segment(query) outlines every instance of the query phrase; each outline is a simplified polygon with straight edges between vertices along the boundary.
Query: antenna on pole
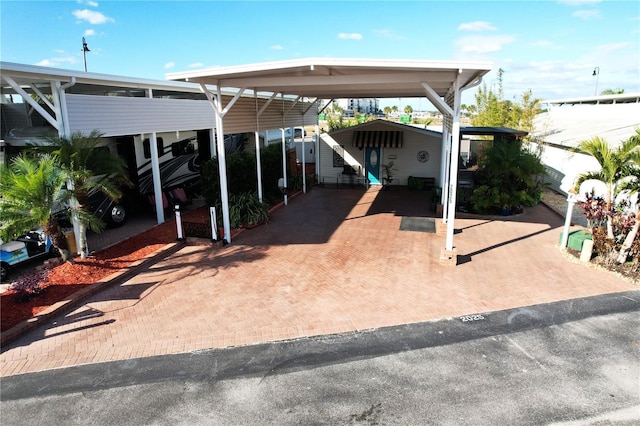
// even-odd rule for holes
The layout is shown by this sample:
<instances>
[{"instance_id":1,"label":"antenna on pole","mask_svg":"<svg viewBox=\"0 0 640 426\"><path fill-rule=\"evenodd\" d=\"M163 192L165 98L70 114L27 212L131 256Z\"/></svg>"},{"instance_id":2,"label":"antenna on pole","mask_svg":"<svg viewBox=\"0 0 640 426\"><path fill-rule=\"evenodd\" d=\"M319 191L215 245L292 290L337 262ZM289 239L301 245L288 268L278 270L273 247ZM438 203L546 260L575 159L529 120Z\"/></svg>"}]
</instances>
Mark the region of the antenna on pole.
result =
<instances>
[{"instance_id":1,"label":"antenna on pole","mask_svg":"<svg viewBox=\"0 0 640 426\"><path fill-rule=\"evenodd\" d=\"M82 47L84 62L84 70L86 73L87 69L86 56L86 52L90 52L90 50L87 45L85 38L83 36L82 41Z\"/></svg>"}]
</instances>

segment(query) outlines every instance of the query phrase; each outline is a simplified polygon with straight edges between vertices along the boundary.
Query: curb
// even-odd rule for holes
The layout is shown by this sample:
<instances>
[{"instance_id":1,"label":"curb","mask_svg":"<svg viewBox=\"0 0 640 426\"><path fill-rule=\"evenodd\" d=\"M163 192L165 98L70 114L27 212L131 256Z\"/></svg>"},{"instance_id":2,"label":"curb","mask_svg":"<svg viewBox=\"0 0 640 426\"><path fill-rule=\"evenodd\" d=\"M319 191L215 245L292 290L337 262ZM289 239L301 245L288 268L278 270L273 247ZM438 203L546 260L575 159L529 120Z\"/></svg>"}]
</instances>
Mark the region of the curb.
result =
<instances>
[{"instance_id":1,"label":"curb","mask_svg":"<svg viewBox=\"0 0 640 426\"><path fill-rule=\"evenodd\" d=\"M0 334L0 346L5 345L21 336L23 334L35 328L41 323L60 313L70 310L75 307L88 298L111 286L122 282L136 274L141 269L156 260L161 256L174 253L185 245L185 241L177 241L179 242L170 243L153 253L151 253L141 259L137 260L127 267L116 272L95 283L91 284L69 296L67 300L61 301L54 304L37 315L24 321Z\"/></svg>"}]
</instances>

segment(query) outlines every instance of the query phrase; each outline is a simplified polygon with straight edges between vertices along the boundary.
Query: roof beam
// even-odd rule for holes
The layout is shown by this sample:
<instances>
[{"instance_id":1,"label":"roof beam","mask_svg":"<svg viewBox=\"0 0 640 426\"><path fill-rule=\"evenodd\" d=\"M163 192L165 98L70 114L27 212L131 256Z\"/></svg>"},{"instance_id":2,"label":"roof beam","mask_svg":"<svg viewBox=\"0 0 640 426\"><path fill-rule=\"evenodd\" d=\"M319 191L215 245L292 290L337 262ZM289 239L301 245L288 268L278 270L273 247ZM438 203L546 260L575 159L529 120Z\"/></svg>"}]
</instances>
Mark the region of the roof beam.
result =
<instances>
[{"instance_id":1,"label":"roof beam","mask_svg":"<svg viewBox=\"0 0 640 426\"><path fill-rule=\"evenodd\" d=\"M297 76L263 77L257 76L251 77L229 78L216 81L222 87L255 87L262 91L265 88L271 88L267 91L279 91L278 88L296 86L296 87L339 86L356 84L360 85L371 84L393 84L402 83L406 84L407 81L430 81L431 83L440 82L446 83L451 81L451 77L450 73L444 72L439 72L437 76L432 73L422 72L414 73L389 73L369 74L347 75L332 75L328 76L322 75ZM204 82L208 84L214 84L205 77L189 79L195 81Z\"/></svg>"},{"instance_id":2,"label":"roof beam","mask_svg":"<svg viewBox=\"0 0 640 426\"><path fill-rule=\"evenodd\" d=\"M23 89L10 77L6 75L2 75L2 79L4 79L13 89L18 94L32 107L44 118L57 130L59 131L59 124L56 118L52 116L34 100L31 97L27 92Z\"/></svg>"},{"instance_id":3,"label":"roof beam","mask_svg":"<svg viewBox=\"0 0 640 426\"><path fill-rule=\"evenodd\" d=\"M443 100L430 86L430 85L423 81L421 84L425 91L426 96L429 100L441 113L450 115L451 117L455 116L454 112Z\"/></svg>"}]
</instances>

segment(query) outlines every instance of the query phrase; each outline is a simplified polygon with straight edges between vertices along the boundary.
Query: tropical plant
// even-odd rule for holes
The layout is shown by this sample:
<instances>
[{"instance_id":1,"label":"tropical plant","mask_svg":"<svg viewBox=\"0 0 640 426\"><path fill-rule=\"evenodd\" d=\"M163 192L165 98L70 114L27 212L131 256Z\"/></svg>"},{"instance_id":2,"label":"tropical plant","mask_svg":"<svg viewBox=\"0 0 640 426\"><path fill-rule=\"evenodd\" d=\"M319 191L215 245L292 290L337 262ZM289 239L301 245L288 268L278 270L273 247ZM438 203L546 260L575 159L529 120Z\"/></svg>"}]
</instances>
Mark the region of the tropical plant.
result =
<instances>
[{"instance_id":1,"label":"tropical plant","mask_svg":"<svg viewBox=\"0 0 640 426\"><path fill-rule=\"evenodd\" d=\"M394 179L394 171L398 169L394 169L394 163L392 160L391 162L384 164L382 164L383 172L383 176L384 186L386 187L390 185Z\"/></svg>"},{"instance_id":2,"label":"tropical plant","mask_svg":"<svg viewBox=\"0 0 640 426\"><path fill-rule=\"evenodd\" d=\"M525 147L521 141L500 140L486 146L478 162L479 168L475 175L476 187L471 196L471 201L474 210L480 213L495 213L504 209L517 210L521 205L530 206L537 204L540 200L544 184L542 179L546 171L539 158Z\"/></svg>"},{"instance_id":3,"label":"tropical plant","mask_svg":"<svg viewBox=\"0 0 640 426\"><path fill-rule=\"evenodd\" d=\"M606 207L605 199L592 191L585 194L585 199L577 203L582 208L587 219L587 225L592 235L594 251L599 255L603 264L608 265L625 262L628 256L633 250L635 237L633 232L638 223L637 218L637 212L630 211L631 201L622 197L617 199L608 211ZM612 239L607 237L607 226L608 222L612 223L613 232L616 237ZM625 244L629 245L628 250L624 249ZM608 213L611 218L606 218Z\"/></svg>"},{"instance_id":4,"label":"tropical plant","mask_svg":"<svg viewBox=\"0 0 640 426\"><path fill-rule=\"evenodd\" d=\"M46 154L33 156L23 153L12 160L8 166L0 169L0 237L4 240L10 240L36 227L41 227L61 256L63 261L67 261L71 258L64 232L53 212L57 205L68 203L73 194L68 190L66 185L69 178L67 171L61 167L53 156Z\"/></svg>"},{"instance_id":5,"label":"tropical plant","mask_svg":"<svg viewBox=\"0 0 640 426\"><path fill-rule=\"evenodd\" d=\"M342 114L336 118L328 114L327 119L327 123L329 130L329 132L346 128L353 126L358 124L357 120L353 119L345 119Z\"/></svg>"},{"instance_id":6,"label":"tropical plant","mask_svg":"<svg viewBox=\"0 0 640 426\"><path fill-rule=\"evenodd\" d=\"M535 116L540 110L541 99L534 98L531 91L523 92L520 103L508 101L504 99L503 85L503 78L504 70L498 69L498 84L495 91L484 84L478 88L477 94L475 95L476 105L467 107L468 110L474 112L471 122L475 126L516 128L530 132L533 130L533 120Z\"/></svg>"},{"instance_id":7,"label":"tropical plant","mask_svg":"<svg viewBox=\"0 0 640 426\"><path fill-rule=\"evenodd\" d=\"M616 89L606 89L602 91L601 91L600 95L609 95L622 94L626 91L623 89L618 88Z\"/></svg>"},{"instance_id":8,"label":"tropical plant","mask_svg":"<svg viewBox=\"0 0 640 426\"><path fill-rule=\"evenodd\" d=\"M86 231L88 229L99 233L105 226L104 222L93 215L89 214L89 197L92 192L99 191L114 201L120 199L122 195L120 188L124 186L131 186L124 160L118 156L111 153L107 147L101 146L101 134L95 130L86 136L80 132L75 132L68 138L49 138L45 145L35 147L35 149L51 152L62 167L68 171L69 178L68 185L73 194L73 198L67 211L68 216L78 221L80 230L80 238L81 257L86 258L88 254Z\"/></svg>"},{"instance_id":9,"label":"tropical plant","mask_svg":"<svg viewBox=\"0 0 640 426\"><path fill-rule=\"evenodd\" d=\"M586 172L577 176L575 183L574 190L579 191L581 184L588 180L597 180L602 182L606 185L605 206L605 213L607 220L607 238L614 239L612 207L615 197L621 189L621 185L627 177L637 176L640 163L640 129L637 129L635 135L622 142L618 148L613 149L608 142L598 137L583 141L577 146L576 151L589 154L600 164L600 171Z\"/></svg>"},{"instance_id":10,"label":"tropical plant","mask_svg":"<svg viewBox=\"0 0 640 426\"><path fill-rule=\"evenodd\" d=\"M231 215L235 198L232 196L239 196L246 193L257 193L257 175L255 154L251 152L237 152L227 156L227 169L230 215ZM272 204L283 196L278 186L278 181L282 176L282 143L276 143L269 145L262 149L261 154L263 193L263 199L268 204ZM206 202L210 206L215 206L219 214L219 220L221 220L221 191L219 179L219 160L215 157L203 164L201 169L202 185L202 192ZM288 176L290 183L292 176Z\"/></svg>"},{"instance_id":11,"label":"tropical plant","mask_svg":"<svg viewBox=\"0 0 640 426\"><path fill-rule=\"evenodd\" d=\"M265 203L260 201L256 193L231 194L229 201L230 207L229 206L230 226L233 228L238 228L242 226L255 226L255 225L267 222L269 218L268 213L268 207Z\"/></svg>"}]
</instances>

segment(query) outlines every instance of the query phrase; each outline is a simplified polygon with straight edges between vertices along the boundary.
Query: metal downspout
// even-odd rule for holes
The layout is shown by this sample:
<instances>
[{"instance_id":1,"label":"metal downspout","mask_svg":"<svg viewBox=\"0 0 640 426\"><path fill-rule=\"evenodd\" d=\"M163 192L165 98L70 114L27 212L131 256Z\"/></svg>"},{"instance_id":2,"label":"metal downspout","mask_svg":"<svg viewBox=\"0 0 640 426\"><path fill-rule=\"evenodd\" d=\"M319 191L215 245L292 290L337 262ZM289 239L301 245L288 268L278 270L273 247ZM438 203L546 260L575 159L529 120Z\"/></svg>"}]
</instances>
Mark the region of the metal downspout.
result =
<instances>
[{"instance_id":1,"label":"metal downspout","mask_svg":"<svg viewBox=\"0 0 640 426\"><path fill-rule=\"evenodd\" d=\"M64 137L70 137L71 135L68 113L66 98L66 91L67 89L76 85L76 77L71 77L71 80L67 83L59 86L59 97L61 113L60 121L61 121L62 128L59 134Z\"/></svg>"}]
</instances>

